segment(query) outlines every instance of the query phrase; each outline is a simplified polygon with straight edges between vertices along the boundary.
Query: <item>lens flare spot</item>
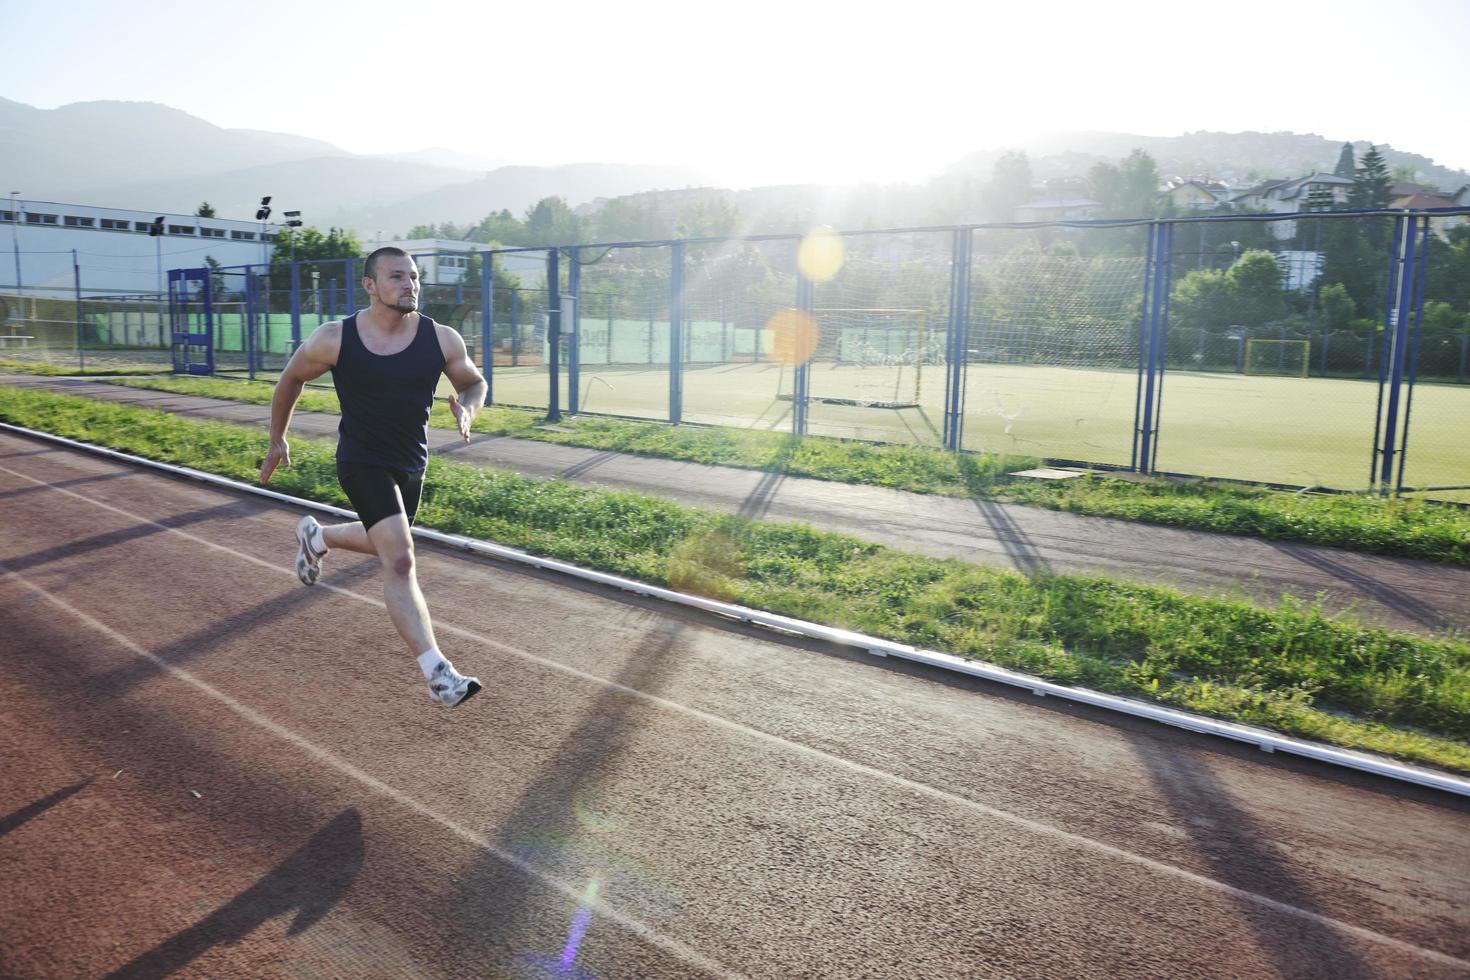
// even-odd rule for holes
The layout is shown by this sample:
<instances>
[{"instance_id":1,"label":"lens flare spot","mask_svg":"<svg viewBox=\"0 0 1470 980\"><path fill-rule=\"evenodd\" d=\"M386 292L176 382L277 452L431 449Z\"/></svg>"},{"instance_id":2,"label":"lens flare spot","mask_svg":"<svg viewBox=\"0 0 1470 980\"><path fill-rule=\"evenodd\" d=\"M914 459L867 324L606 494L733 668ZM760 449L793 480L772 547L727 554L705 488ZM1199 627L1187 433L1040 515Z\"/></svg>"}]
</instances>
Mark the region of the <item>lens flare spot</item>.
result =
<instances>
[{"instance_id":1,"label":"lens flare spot","mask_svg":"<svg viewBox=\"0 0 1470 980\"><path fill-rule=\"evenodd\" d=\"M622 829L626 824L626 820L614 814L611 808L595 790L582 788L574 792L572 799L573 809L579 823L584 827L596 833L605 833Z\"/></svg>"},{"instance_id":2,"label":"lens flare spot","mask_svg":"<svg viewBox=\"0 0 1470 980\"><path fill-rule=\"evenodd\" d=\"M816 283L823 283L832 280L839 273L845 262L845 246L842 238L833 229L824 226L813 230L804 237L799 245L797 257L798 267L804 277Z\"/></svg>"},{"instance_id":3,"label":"lens flare spot","mask_svg":"<svg viewBox=\"0 0 1470 980\"><path fill-rule=\"evenodd\" d=\"M810 315L795 309L783 309L774 314L766 324L766 329L770 334L772 347L771 356L780 363L790 366L796 366L806 363L813 355L817 347L818 327Z\"/></svg>"}]
</instances>

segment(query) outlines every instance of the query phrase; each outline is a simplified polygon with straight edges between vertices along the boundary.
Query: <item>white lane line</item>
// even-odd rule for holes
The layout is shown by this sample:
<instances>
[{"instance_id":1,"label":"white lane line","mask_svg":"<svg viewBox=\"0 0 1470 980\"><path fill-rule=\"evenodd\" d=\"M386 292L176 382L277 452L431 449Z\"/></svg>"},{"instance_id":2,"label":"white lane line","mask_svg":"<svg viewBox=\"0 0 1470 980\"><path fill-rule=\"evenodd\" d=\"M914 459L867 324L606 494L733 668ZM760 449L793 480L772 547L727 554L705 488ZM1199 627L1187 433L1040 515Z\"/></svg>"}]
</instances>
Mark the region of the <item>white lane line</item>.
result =
<instances>
[{"instance_id":1,"label":"white lane line","mask_svg":"<svg viewBox=\"0 0 1470 980\"><path fill-rule=\"evenodd\" d=\"M1190 884L1411 955L1456 968L1470 970L1469 961L1290 904L1078 834L883 770L860 763L697 709L603 678L457 626L436 621L435 628L592 684L606 686L628 696L743 736L941 801L969 809L1051 839L1108 856ZM207 540L62 487L56 487L0 465L0 470L101 508L295 579L294 570ZM316 586L384 610L383 601L320 580Z\"/></svg>"},{"instance_id":2,"label":"white lane line","mask_svg":"<svg viewBox=\"0 0 1470 980\"><path fill-rule=\"evenodd\" d=\"M305 752L320 762L378 793L439 824L461 839L480 848L565 896L580 907L587 903L586 889L568 884L519 857L498 847L490 840L357 767L151 652L123 634L0 563L0 580L12 579L116 643L222 704L246 720ZM709 975L734 980L744 980L743 976L645 924L594 900L593 908L598 914L675 958Z\"/></svg>"}]
</instances>

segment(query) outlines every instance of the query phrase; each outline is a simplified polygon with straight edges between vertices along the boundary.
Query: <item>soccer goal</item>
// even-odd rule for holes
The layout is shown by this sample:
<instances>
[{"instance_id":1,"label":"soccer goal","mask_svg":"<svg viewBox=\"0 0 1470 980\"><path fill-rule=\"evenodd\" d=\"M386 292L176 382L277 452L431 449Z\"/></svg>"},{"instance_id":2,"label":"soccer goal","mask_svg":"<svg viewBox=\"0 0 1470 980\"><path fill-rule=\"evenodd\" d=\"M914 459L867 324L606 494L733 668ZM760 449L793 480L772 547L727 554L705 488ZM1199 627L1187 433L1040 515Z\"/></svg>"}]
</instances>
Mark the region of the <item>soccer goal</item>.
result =
<instances>
[{"instance_id":1,"label":"soccer goal","mask_svg":"<svg viewBox=\"0 0 1470 980\"><path fill-rule=\"evenodd\" d=\"M940 354L928 349L927 313L918 309L817 309L811 312L817 328L816 346L810 361L809 396L813 401L878 408L898 409L918 406L921 397L924 363L935 363ZM778 382L778 398L793 398L795 367L783 364Z\"/></svg>"},{"instance_id":2,"label":"soccer goal","mask_svg":"<svg viewBox=\"0 0 1470 980\"><path fill-rule=\"evenodd\" d=\"M1245 346L1243 372L1247 375L1273 375L1307 377L1310 360L1310 340L1288 340L1248 339Z\"/></svg>"}]
</instances>

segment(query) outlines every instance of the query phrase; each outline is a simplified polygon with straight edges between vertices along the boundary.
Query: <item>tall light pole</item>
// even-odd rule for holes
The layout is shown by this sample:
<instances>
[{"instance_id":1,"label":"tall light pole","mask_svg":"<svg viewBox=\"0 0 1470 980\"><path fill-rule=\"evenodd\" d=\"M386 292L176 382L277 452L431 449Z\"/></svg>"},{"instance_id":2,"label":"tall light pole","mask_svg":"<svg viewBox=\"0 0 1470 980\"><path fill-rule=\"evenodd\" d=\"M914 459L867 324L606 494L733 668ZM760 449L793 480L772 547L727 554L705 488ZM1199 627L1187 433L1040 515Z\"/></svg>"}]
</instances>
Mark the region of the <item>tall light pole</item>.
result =
<instances>
[{"instance_id":1,"label":"tall light pole","mask_svg":"<svg viewBox=\"0 0 1470 980\"><path fill-rule=\"evenodd\" d=\"M14 190L10 192L11 204L12 232L17 296L21 295L22 291L21 268L18 244L18 230L20 218L17 202L19 191Z\"/></svg>"},{"instance_id":2,"label":"tall light pole","mask_svg":"<svg viewBox=\"0 0 1470 980\"><path fill-rule=\"evenodd\" d=\"M269 252L266 242L266 222L269 218L271 213L270 203L272 196L263 196L256 213L256 220L261 221L261 229L260 236L262 244L262 263L269 266Z\"/></svg>"}]
</instances>

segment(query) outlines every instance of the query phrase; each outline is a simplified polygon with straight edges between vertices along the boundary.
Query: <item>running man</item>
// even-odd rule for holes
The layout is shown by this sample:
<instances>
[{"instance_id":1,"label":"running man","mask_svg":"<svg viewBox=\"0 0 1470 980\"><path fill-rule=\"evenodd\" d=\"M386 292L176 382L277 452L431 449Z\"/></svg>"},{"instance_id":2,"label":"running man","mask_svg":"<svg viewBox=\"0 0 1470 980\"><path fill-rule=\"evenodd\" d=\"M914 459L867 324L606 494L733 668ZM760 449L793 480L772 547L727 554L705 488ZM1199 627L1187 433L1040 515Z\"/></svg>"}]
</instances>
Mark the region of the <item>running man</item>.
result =
<instances>
[{"instance_id":1,"label":"running man","mask_svg":"<svg viewBox=\"0 0 1470 980\"><path fill-rule=\"evenodd\" d=\"M305 383L331 370L341 409L336 461L339 482L361 520L324 527L308 514L297 525L296 571L303 584L312 586L320 575L322 559L333 547L380 557L384 576L384 599L390 618L424 672L432 698L452 708L480 691L478 679L462 676L437 648L427 607L416 580L414 549L410 528L419 505L428 457L428 419L441 372L458 392L447 399L462 438L468 443L471 421L483 404L488 389L458 332L418 312L419 276L414 260L401 248L385 246L367 256L362 284L370 299L369 307L343 320L323 324L295 351L273 392L269 451L261 468L260 481L266 484L278 465L291 465L286 432Z\"/></svg>"}]
</instances>

